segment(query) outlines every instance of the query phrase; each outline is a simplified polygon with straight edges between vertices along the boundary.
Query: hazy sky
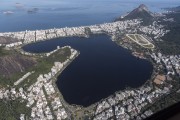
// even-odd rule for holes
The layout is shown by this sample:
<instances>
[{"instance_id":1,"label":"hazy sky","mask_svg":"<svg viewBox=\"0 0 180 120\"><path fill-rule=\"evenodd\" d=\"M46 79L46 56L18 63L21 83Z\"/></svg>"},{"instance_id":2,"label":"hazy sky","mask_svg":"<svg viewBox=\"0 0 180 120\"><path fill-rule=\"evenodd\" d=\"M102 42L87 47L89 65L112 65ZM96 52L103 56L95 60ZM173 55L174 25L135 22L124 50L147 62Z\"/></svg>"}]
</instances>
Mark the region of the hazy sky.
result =
<instances>
[{"instance_id":1,"label":"hazy sky","mask_svg":"<svg viewBox=\"0 0 180 120\"><path fill-rule=\"evenodd\" d=\"M93 10L95 6L96 7L100 9L102 7L109 7L114 8L112 7L120 5L118 6L120 7L123 5L131 8L133 6L128 6L128 3L134 3L134 5L137 5L142 3L150 5L150 7L157 6L161 7L172 6L180 5L180 0L0 0L0 10L10 10L15 9L16 5L16 3L18 3L22 4L24 8L38 7L42 8L63 7L68 7L66 8L75 7L80 7L91 8L92 6Z\"/></svg>"}]
</instances>

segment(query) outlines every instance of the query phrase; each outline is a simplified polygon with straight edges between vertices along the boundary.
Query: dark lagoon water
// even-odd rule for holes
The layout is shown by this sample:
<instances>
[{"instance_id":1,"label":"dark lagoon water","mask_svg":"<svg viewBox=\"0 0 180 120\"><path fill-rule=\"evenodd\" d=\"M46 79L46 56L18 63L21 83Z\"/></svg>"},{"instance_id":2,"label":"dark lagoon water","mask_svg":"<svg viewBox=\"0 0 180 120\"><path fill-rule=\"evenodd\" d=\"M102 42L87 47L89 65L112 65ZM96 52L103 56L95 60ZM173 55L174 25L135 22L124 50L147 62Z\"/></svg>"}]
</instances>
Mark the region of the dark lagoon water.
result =
<instances>
[{"instance_id":1,"label":"dark lagoon water","mask_svg":"<svg viewBox=\"0 0 180 120\"><path fill-rule=\"evenodd\" d=\"M67 102L71 104L76 104L86 106L88 106L102 99L107 97L117 91L125 89L126 87L130 87L134 88L139 87L143 84L150 78L153 68L150 62L145 60L139 59L131 55L129 51L119 46L115 43L111 41L110 37L106 35L93 35L89 38L69 37L67 38L55 39L48 41L41 42L28 45L23 48L26 51L38 53L51 51L57 47L57 45L62 46L69 45L76 50L80 51L80 55L66 68L58 78L57 85L64 97Z\"/></svg>"}]
</instances>

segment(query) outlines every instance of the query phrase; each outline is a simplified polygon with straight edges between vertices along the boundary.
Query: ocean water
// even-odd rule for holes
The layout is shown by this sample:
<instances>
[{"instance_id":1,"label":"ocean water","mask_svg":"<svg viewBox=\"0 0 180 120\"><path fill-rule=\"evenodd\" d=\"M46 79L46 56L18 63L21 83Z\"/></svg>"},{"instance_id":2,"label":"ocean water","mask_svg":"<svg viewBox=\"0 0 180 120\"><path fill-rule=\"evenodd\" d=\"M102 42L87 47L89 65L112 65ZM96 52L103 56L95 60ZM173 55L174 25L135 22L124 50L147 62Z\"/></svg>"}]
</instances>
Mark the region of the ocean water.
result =
<instances>
[{"instance_id":1,"label":"ocean water","mask_svg":"<svg viewBox=\"0 0 180 120\"><path fill-rule=\"evenodd\" d=\"M113 21L113 20L121 15L125 14L135 8L141 4L144 4L148 6L150 10L154 12L159 12L163 10L160 8L172 7L180 5L180 0L0 0L0 32L17 31L29 30L44 29L64 27L80 26L104 23ZM38 9L36 12L30 13L28 11L34 8ZM15 12L12 14L4 14L5 11L10 11Z\"/></svg>"}]
</instances>

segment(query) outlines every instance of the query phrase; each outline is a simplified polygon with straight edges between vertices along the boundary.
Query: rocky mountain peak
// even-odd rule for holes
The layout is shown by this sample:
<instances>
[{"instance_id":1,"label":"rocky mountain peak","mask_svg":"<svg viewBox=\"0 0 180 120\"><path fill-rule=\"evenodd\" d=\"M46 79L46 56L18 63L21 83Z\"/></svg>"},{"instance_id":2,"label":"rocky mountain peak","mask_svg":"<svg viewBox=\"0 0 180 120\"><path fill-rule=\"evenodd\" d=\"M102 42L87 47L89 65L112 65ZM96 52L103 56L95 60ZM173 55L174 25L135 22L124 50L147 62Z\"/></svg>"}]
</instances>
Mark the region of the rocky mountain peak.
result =
<instances>
[{"instance_id":1,"label":"rocky mountain peak","mask_svg":"<svg viewBox=\"0 0 180 120\"><path fill-rule=\"evenodd\" d=\"M139 11L149 11L147 6L143 4L142 4L136 9Z\"/></svg>"}]
</instances>

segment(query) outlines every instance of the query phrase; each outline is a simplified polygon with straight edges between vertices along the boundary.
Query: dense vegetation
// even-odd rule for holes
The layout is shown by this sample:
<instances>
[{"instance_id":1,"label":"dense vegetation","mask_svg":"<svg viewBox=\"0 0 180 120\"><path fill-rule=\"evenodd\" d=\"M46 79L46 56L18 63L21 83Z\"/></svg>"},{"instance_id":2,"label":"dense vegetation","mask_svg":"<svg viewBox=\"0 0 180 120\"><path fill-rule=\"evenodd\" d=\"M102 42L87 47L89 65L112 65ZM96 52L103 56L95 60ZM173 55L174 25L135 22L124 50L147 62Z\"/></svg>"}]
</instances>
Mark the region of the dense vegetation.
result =
<instances>
[{"instance_id":1,"label":"dense vegetation","mask_svg":"<svg viewBox=\"0 0 180 120\"><path fill-rule=\"evenodd\" d=\"M38 60L38 64L34 67L30 68L29 71L34 71L36 72L31 75L24 81L20 84L19 85L19 86L26 85L26 87L27 87L36 82L37 79L40 74L45 74L49 73L51 69L54 64L54 62L63 62L69 57L71 53L69 48L63 48L65 49L61 49L57 52L46 58L41 59L43 58L41 58Z\"/></svg>"},{"instance_id":2,"label":"dense vegetation","mask_svg":"<svg viewBox=\"0 0 180 120\"><path fill-rule=\"evenodd\" d=\"M9 51L4 49L4 47L0 47L0 57L3 56L10 54L10 52Z\"/></svg>"},{"instance_id":3,"label":"dense vegetation","mask_svg":"<svg viewBox=\"0 0 180 120\"><path fill-rule=\"evenodd\" d=\"M25 114L26 116L30 116L30 111L31 109L26 107L26 102L20 102L20 99L16 99L18 100L0 100L0 120L18 120L20 116L20 114Z\"/></svg>"},{"instance_id":4,"label":"dense vegetation","mask_svg":"<svg viewBox=\"0 0 180 120\"><path fill-rule=\"evenodd\" d=\"M37 78L40 74L45 74L49 72L50 72L51 68L54 64L55 61L63 62L69 57L71 53L69 48L64 48L66 49L61 49L57 52L53 54L49 57L41 58L38 59L38 64L35 66L33 66L26 71L26 72L14 75L15 79L8 79L0 78L0 86L9 85L13 85L13 84L17 79L17 77L19 77L26 73L28 71L34 71L36 72L31 75L24 81L17 86L15 87L21 87L25 88L31 85L35 82L36 82ZM25 114L26 116L30 116L31 110L30 108L26 107L26 101L22 102L22 99L18 98L19 99L12 100L8 100L4 99L0 100L0 120L18 120L20 116L20 114ZM23 85L27 84L26 85L26 86Z\"/></svg>"},{"instance_id":5,"label":"dense vegetation","mask_svg":"<svg viewBox=\"0 0 180 120\"><path fill-rule=\"evenodd\" d=\"M167 22L163 21L162 24L166 26L165 28L168 30L169 30L171 31L164 36L162 38L163 41L162 42L158 42L158 45L161 50L164 54L180 54L180 33L179 35L180 31L180 13L169 13L171 14L167 14L166 17L169 18L174 18L174 21L176 22Z\"/></svg>"},{"instance_id":6,"label":"dense vegetation","mask_svg":"<svg viewBox=\"0 0 180 120\"><path fill-rule=\"evenodd\" d=\"M1 47L0 48L0 85L2 86L11 85L15 82L13 81L16 80L25 74L26 72L29 68L29 67L33 67L36 63L36 61L33 57L25 56L21 55L14 50L6 50L5 48Z\"/></svg>"},{"instance_id":7,"label":"dense vegetation","mask_svg":"<svg viewBox=\"0 0 180 120\"><path fill-rule=\"evenodd\" d=\"M59 61L62 62L66 60L67 58L71 53L70 54L70 49L68 48L64 48L66 49L62 49L57 52L56 53L51 55L50 57L40 58L37 56L38 57L33 57L35 58L37 62L35 66L33 66L33 65L24 71L22 72L16 72L16 73L11 75L10 77L6 77L2 75L0 75L0 84L1 86L5 86L8 85L13 86L14 82L18 80L20 78L25 74L28 72L36 71L34 72L36 73L34 73L28 77L26 81L19 85L20 86L21 86L26 83L28 83L28 85L29 85L35 82L37 78L39 75L40 74L45 74L49 72L50 72L51 67L53 66L55 61ZM5 51L3 50L3 52L7 52ZM24 55L20 55L18 56L22 56ZM0 55L2 55L1 52ZM17 52L16 54L18 54Z\"/></svg>"}]
</instances>

